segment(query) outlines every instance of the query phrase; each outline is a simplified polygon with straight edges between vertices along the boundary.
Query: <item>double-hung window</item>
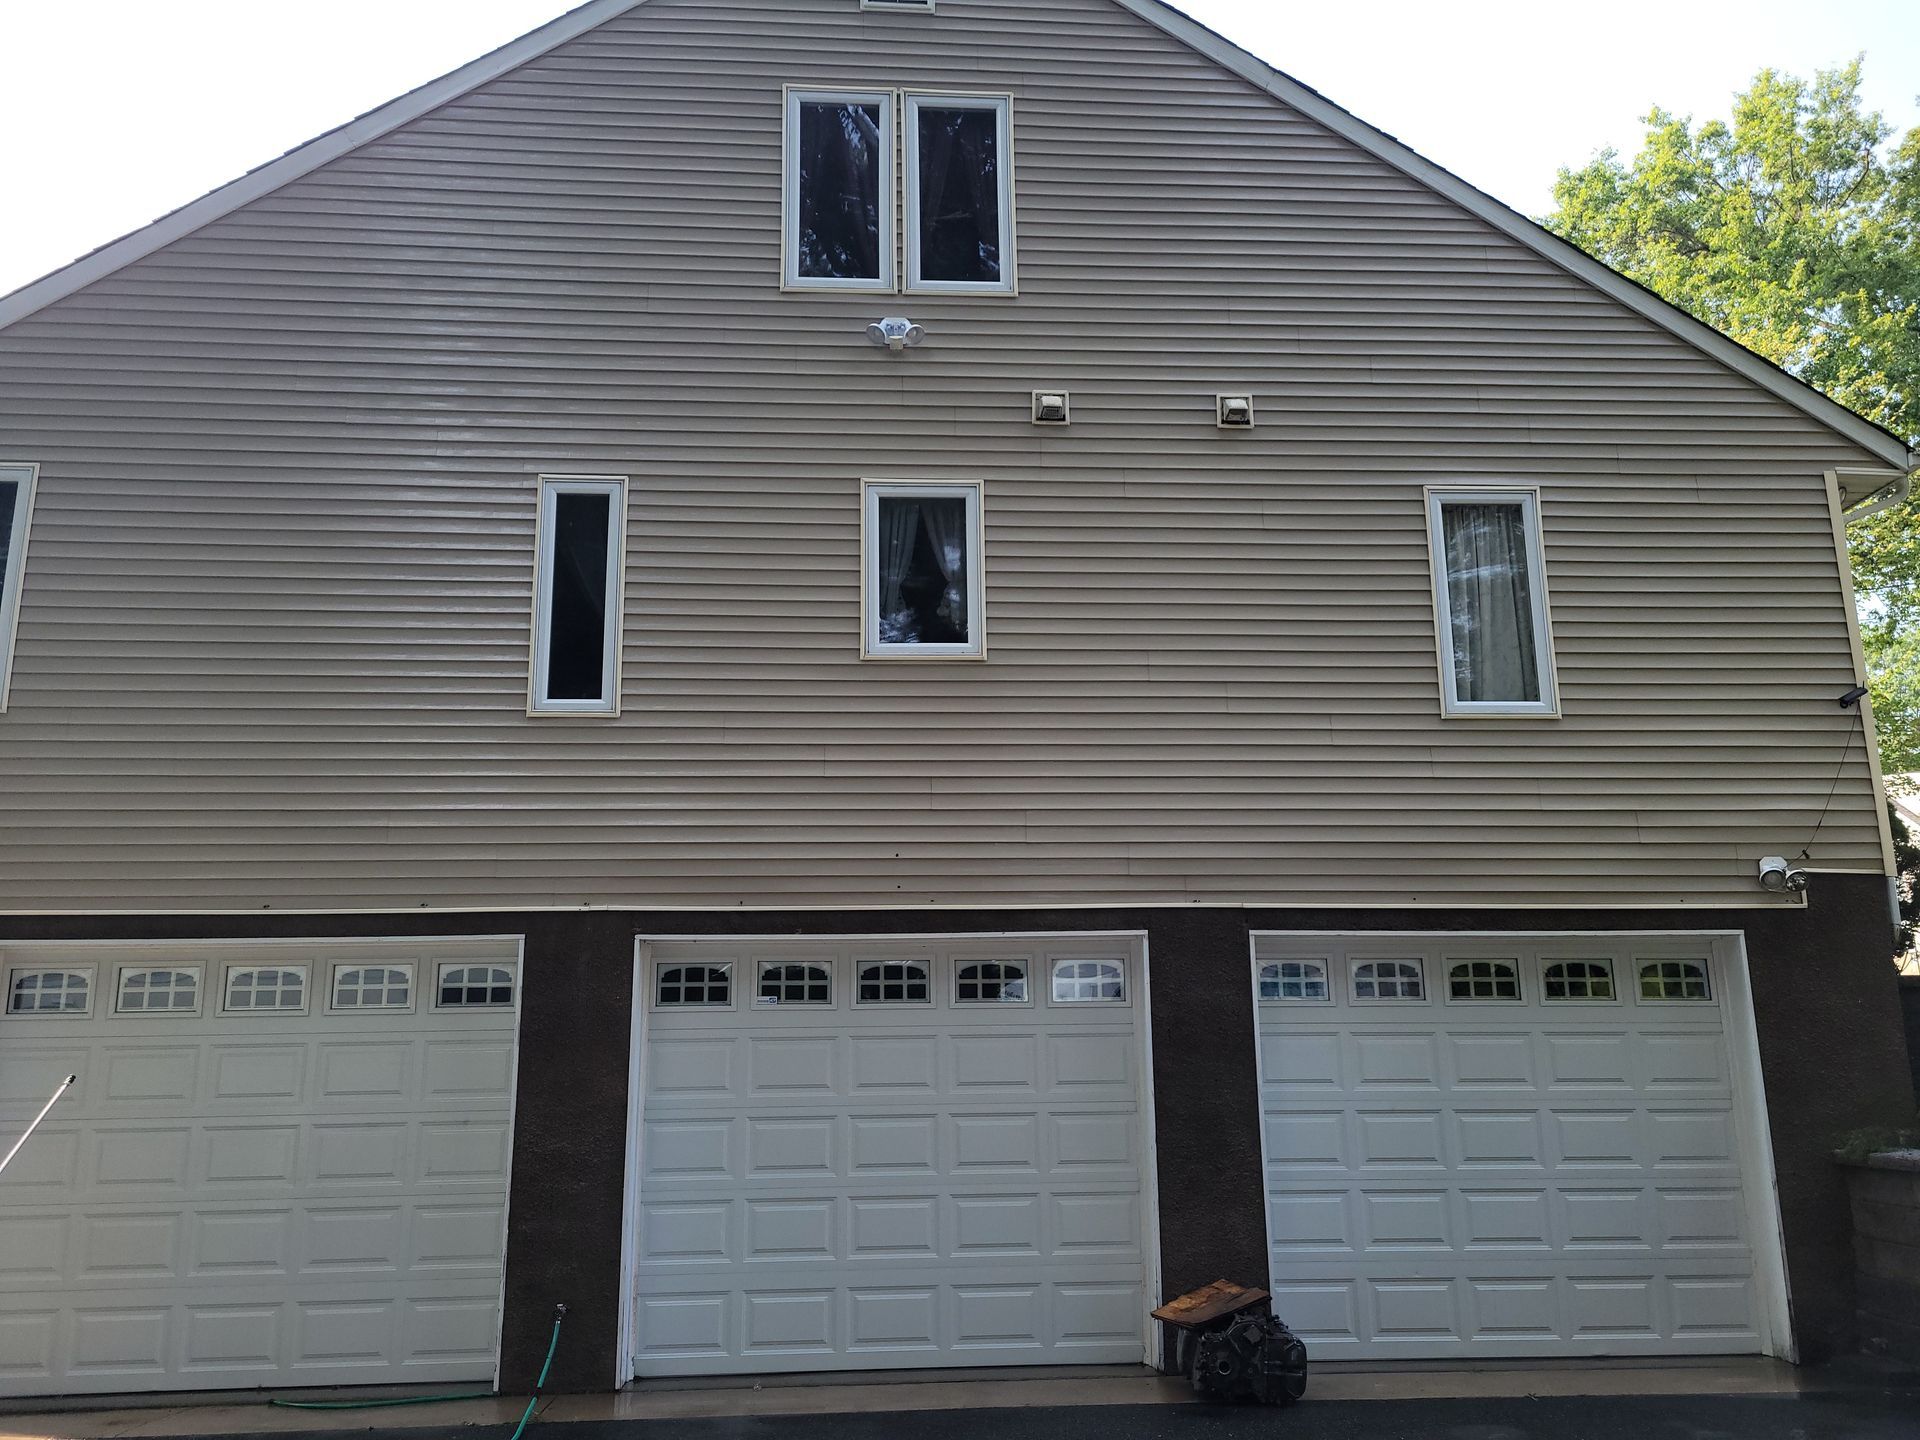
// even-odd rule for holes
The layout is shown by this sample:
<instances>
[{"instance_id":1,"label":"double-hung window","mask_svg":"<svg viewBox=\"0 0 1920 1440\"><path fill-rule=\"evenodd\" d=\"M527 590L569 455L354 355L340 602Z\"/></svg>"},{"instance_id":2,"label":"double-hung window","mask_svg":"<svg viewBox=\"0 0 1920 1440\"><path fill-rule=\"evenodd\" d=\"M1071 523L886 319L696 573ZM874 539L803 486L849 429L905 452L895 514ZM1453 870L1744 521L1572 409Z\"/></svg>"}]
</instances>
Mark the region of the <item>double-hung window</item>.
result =
<instances>
[{"instance_id":1,"label":"double-hung window","mask_svg":"<svg viewBox=\"0 0 1920 1440\"><path fill-rule=\"evenodd\" d=\"M864 484L863 657L870 659L981 658L984 654L984 578L982 574L981 486L976 483L948 484L869 481Z\"/></svg>"},{"instance_id":2,"label":"double-hung window","mask_svg":"<svg viewBox=\"0 0 1920 1440\"><path fill-rule=\"evenodd\" d=\"M24 577L26 542L37 469L29 465L0 464L0 711L5 711L11 674L14 642Z\"/></svg>"},{"instance_id":3,"label":"double-hung window","mask_svg":"<svg viewBox=\"0 0 1920 1440\"><path fill-rule=\"evenodd\" d=\"M1558 714L1537 491L1520 489L1428 490L1429 525L1444 713L1451 716L1550 716Z\"/></svg>"},{"instance_id":4,"label":"double-hung window","mask_svg":"<svg viewBox=\"0 0 1920 1440\"><path fill-rule=\"evenodd\" d=\"M535 714L613 714L618 712L626 498L625 477L546 476L540 478L531 707Z\"/></svg>"},{"instance_id":5,"label":"double-hung window","mask_svg":"<svg viewBox=\"0 0 1920 1440\"><path fill-rule=\"evenodd\" d=\"M786 94L784 284L789 288L895 293L902 289L897 254L904 247L904 289L914 292L1011 293L1016 286L1011 97L883 91L790 88Z\"/></svg>"}]
</instances>

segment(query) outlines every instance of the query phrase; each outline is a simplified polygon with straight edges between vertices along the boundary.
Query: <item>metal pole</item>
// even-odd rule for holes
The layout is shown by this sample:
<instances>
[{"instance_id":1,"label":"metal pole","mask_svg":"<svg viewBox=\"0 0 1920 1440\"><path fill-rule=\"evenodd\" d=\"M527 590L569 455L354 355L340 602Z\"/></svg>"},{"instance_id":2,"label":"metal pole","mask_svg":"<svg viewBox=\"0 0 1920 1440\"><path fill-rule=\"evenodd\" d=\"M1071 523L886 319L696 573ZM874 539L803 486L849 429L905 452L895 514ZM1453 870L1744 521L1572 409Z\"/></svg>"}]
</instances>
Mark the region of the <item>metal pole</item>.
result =
<instances>
[{"instance_id":1,"label":"metal pole","mask_svg":"<svg viewBox=\"0 0 1920 1440\"><path fill-rule=\"evenodd\" d=\"M0 1173L5 1170L64 1093L77 1082L77 1075L69 1075L63 1081L24 1132L0 1161Z\"/></svg>"}]
</instances>

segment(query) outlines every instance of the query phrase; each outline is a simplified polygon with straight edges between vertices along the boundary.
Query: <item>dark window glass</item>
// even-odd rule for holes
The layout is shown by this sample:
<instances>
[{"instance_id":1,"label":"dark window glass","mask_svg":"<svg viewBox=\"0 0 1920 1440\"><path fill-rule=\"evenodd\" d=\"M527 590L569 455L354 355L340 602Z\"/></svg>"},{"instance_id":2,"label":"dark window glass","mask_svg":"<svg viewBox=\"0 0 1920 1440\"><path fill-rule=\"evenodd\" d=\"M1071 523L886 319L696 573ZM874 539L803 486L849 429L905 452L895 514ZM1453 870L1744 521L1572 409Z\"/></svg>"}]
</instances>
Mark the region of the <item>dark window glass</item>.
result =
<instances>
[{"instance_id":1,"label":"dark window glass","mask_svg":"<svg viewBox=\"0 0 1920 1440\"><path fill-rule=\"evenodd\" d=\"M875 538L878 593L878 638L882 644L969 644L969 572L967 506L962 498L913 498L882 495L878 501L878 534Z\"/></svg>"},{"instance_id":2,"label":"dark window glass","mask_svg":"<svg viewBox=\"0 0 1920 1440\"><path fill-rule=\"evenodd\" d=\"M1522 505L1511 503L1449 503L1442 507L1456 696L1462 702L1536 703L1542 699L1525 516Z\"/></svg>"},{"instance_id":3,"label":"dark window glass","mask_svg":"<svg viewBox=\"0 0 1920 1440\"><path fill-rule=\"evenodd\" d=\"M801 279L881 279L881 109L879 103L803 102L799 105L797 274Z\"/></svg>"},{"instance_id":4,"label":"dark window glass","mask_svg":"<svg viewBox=\"0 0 1920 1440\"><path fill-rule=\"evenodd\" d=\"M607 581L612 497L604 494L561 494L555 497L547 698L553 700L604 701Z\"/></svg>"},{"instance_id":5,"label":"dark window glass","mask_svg":"<svg viewBox=\"0 0 1920 1440\"><path fill-rule=\"evenodd\" d=\"M999 123L995 109L942 109L922 103L918 110L919 213L920 279L937 282L999 283L1002 277Z\"/></svg>"},{"instance_id":6,"label":"dark window glass","mask_svg":"<svg viewBox=\"0 0 1920 1440\"><path fill-rule=\"evenodd\" d=\"M0 481L0 582L5 579L11 555L12 530L21 487L17 481Z\"/></svg>"}]
</instances>

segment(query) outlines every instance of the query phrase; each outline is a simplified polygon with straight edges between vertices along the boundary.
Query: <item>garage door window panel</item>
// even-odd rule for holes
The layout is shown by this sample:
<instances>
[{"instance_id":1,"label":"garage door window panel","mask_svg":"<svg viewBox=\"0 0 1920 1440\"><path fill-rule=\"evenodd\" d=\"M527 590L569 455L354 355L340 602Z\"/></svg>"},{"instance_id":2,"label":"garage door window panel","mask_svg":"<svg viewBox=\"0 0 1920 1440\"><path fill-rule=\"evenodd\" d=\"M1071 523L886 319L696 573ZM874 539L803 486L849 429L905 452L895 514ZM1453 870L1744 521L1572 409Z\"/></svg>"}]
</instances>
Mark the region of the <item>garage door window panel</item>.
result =
<instances>
[{"instance_id":1,"label":"garage door window panel","mask_svg":"<svg viewBox=\"0 0 1920 1440\"><path fill-rule=\"evenodd\" d=\"M335 1010L409 1010L412 1006L412 970L410 966L352 966L336 968L333 977L330 1007Z\"/></svg>"},{"instance_id":2,"label":"garage door window panel","mask_svg":"<svg viewBox=\"0 0 1920 1440\"><path fill-rule=\"evenodd\" d=\"M662 966L658 973L655 1005L662 1007L695 1007L726 1008L732 1004L731 978L732 962L714 964Z\"/></svg>"},{"instance_id":3,"label":"garage door window panel","mask_svg":"<svg viewBox=\"0 0 1920 1440\"><path fill-rule=\"evenodd\" d=\"M1604 960L1570 960L1550 962L1543 968L1543 998L1550 1003L1613 1003L1618 1000L1618 994L1611 963Z\"/></svg>"},{"instance_id":4,"label":"garage door window panel","mask_svg":"<svg viewBox=\"0 0 1920 1440\"><path fill-rule=\"evenodd\" d=\"M1259 995L1263 1002L1301 1002L1326 1003L1331 1001L1331 989L1326 964L1315 961L1284 961L1262 965L1259 974Z\"/></svg>"},{"instance_id":5,"label":"garage door window panel","mask_svg":"<svg viewBox=\"0 0 1920 1440\"><path fill-rule=\"evenodd\" d=\"M912 961L900 962L888 961L860 965L855 1003L862 1005L929 1005L933 999L929 966L922 962Z\"/></svg>"},{"instance_id":6,"label":"garage door window panel","mask_svg":"<svg viewBox=\"0 0 1920 1440\"><path fill-rule=\"evenodd\" d=\"M1080 1004L1119 1004L1127 1002L1125 965L1115 960L1073 958L1054 960L1052 970L1051 999L1055 1005Z\"/></svg>"},{"instance_id":7,"label":"garage door window panel","mask_svg":"<svg viewBox=\"0 0 1920 1440\"><path fill-rule=\"evenodd\" d=\"M1660 960L1642 963L1639 974L1639 995L1642 1002L1661 1003L1711 1003L1712 997L1711 985L1705 963L1680 960Z\"/></svg>"},{"instance_id":8,"label":"garage door window panel","mask_svg":"<svg viewBox=\"0 0 1920 1440\"><path fill-rule=\"evenodd\" d=\"M199 1009L200 971L196 968L130 968L120 971L115 1010L123 1014L159 1014L192 1015Z\"/></svg>"},{"instance_id":9,"label":"garage door window panel","mask_svg":"<svg viewBox=\"0 0 1920 1440\"><path fill-rule=\"evenodd\" d=\"M989 1004L1031 1004L1031 993L1029 988L1027 962L1016 960L1003 961L969 962L957 965L955 975L955 1003L962 1005Z\"/></svg>"},{"instance_id":10,"label":"garage door window panel","mask_svg":"<svg viewBox=\"0 0 1920 1440\"><path fill-rule=\"evenodd\" d=\"M1454 1003L1520 1003L1523 998L1518 962L1502 960L1471 960L1451 963L1448 973L1448 1000Z\"/></svg>"},{"instance_id":11,"label":"garage door window panel","mask_svg":"<svg viewBox=\"0 0 1920 1440\"><path fill-rule=\"evenodd\" d=\"M16 1015L61 1016L83 1018L91 1012L92 971L60 968L13 971L9 977L8 1013Z\"/></svg>"},{"instance_id":12,"label":"garage door window panel","mask_svg":"<svg viewBox=\"0 0 1920 1440\"><path fill-rule=\"evenodd\" d=\"M514 973L506 967L461 965L441 966L437 990L437 1004L441 1008L504 1007L514 1004Z\"/></svg>"},{"instance_id":13,"label":"garage door window panel","mask_svg":"<svg viewBox=\"0 0 1920 1440\"><path fill-rule=\"evenodd\" d=\"M1424 961L1419 959L1363 961L1353 966L1351 982L1351 998L1357 1002L1382 1002L1425 1003L1427 999Z\"/></svg>"},{"instance_id":14,"label":"garage door window panel","mask_svg":"<svg viewBox=\"0 0 1920 1440\"><path fill-rule=\"evenodd\" d=\"M227 1012L261 1012L296 1013L304 1011L306 1004L307 971L302 967L249 968L229 969L225 988L224 1007Z\"/></svg>"},{"instance_id":15,"label":"garage door window panel","mask_svg":"<svg viewBox=\"0 0 1920 1440\"><path fill-rule=\"evenodd\" d=\"M831 1007L833 1003L832 971L829 966L820 964L777 962L763 962L759 967L757 999L762 1005Z\"/></svg>"}]
</instances>

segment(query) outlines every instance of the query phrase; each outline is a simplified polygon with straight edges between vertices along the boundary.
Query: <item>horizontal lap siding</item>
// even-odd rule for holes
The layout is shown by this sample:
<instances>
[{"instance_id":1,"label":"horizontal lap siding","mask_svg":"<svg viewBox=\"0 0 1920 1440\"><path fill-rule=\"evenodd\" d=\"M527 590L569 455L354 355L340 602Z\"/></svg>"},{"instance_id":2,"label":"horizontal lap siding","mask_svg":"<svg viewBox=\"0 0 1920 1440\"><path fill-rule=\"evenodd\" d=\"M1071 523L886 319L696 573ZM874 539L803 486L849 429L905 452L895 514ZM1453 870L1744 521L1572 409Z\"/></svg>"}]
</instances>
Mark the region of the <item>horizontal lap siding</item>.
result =
<instances>
[{"instance_id":1,"label":"horizontal lap siding","mask_svg":"<svg viewBox=\"0 0 1920 1440\"><path fill-rule=\"evenodd\" d=\"M1817 864L1880 868L1869 770L1833 700L1853 679L1821 471L1866 458L1808 419L1110 4L949 0L935 17L863 15L851 0L659 0L0 334L0 456L43 462L11 708L0 726L0 909L583 903L832 905L1201 899L1275 903L1752 901L1754 857L1804 845L1833 790ZM780 87L784 82L1006 89L1017 95L1020 299L779 294ZM1484 480L1541 484L1564 721L1440 723L1421 484ZM524 717L535 472L631 474L624 713L616 722ZM984 666L859 664L859 477L985 479L990 660ZM869 346L863 327L887 312L924 322L929 344L898 359ZM1255 389L1261 428L1247 436L1213 429L1215 392ZM1027 391L1070 387L1074 427L1035 431Z\"/></svg>"}]
</instances>

